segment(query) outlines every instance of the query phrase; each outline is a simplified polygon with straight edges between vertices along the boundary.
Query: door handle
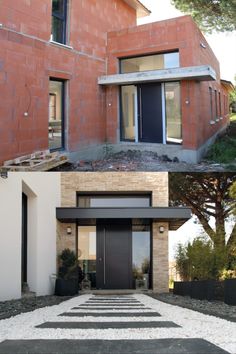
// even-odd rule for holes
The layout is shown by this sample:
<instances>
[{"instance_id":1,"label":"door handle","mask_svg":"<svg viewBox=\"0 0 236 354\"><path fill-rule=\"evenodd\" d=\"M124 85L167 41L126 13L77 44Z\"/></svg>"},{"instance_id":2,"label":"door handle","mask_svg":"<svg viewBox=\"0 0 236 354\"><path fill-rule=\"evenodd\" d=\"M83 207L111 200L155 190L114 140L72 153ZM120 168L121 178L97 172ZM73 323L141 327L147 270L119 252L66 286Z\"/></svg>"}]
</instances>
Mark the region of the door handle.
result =
<instances>
[{"instance_id":1,"label":"door handle","mask_svg":"<svg viewBox=\"0 0 236 354\"><path fill-rule=\"evenodd\" d=\"M103 261L102 260L102 258L99 258L99 262Z\"/></svg>"}]
</instances>

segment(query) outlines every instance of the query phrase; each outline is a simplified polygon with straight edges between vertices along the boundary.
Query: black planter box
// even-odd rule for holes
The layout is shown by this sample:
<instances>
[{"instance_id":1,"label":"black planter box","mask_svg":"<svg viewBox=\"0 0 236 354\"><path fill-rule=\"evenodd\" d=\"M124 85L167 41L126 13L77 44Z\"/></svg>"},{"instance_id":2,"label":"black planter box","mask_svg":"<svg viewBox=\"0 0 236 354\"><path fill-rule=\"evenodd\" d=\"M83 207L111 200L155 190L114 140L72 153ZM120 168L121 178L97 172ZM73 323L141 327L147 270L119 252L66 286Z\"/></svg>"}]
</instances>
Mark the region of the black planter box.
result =
<instances>
[{"instance_id":1,"label":"black planter box","mask_svg":"<svg viewBox=\"0 0 236 354\"><path fill-rule=\"evenodd\" d=\"M186 296L190 296L191 288L191 282L185 281L181 281L183 282L174 282L174 286L173 293L176 295Z\"/></svg>"},{"instance_id":2,"label":"black planter box","mask_svg":"<svg viewBox=\"0 0 236 354\"><path fill-rule=\"evenodd\" d=\"M204 300L202 299L207 299L207 289L208 281L201 280L203 281L192 281L191 284L191 297L195 299Z\"/></svg>"},{"instance_id":3,"label":"black planter box","mask_svg":"<svg viewBox=\"0 0 236 354\"><path fill-rule=\"evenodd\" d=\"M79 290L78 281L76 280L70 280L60 279L56 279L55 290L55 295L60 296L72 296L77 295Z\"/></svg>"},{"instance_id":4,"label":"black planter box","mask_svg":"<svg viewBox=\"0 0 236 354\"><path fill-rule=\"evenodd\" d=\"M224 292L224 302L229 305L236 305L236 279L226 279L224 283L225 287Z\"/></svg>"}]
</instances>

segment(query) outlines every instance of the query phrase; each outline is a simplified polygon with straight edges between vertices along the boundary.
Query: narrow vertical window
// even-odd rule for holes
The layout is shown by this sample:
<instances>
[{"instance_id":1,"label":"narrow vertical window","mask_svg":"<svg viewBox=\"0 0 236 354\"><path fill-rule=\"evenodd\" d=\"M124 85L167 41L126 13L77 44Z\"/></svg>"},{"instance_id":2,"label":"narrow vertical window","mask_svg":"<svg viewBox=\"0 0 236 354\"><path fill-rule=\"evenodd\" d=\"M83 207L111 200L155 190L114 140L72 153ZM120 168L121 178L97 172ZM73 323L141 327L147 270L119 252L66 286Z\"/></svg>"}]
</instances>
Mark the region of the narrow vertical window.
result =
<instances>
[{"instance_id":1,"label":"narrow vertical window","mask_svg":"<svg viewBox=\"0 0 236 354\"><path fill-rule=\"evenodd\" d=\"M217 94L217 90L215 90L215 120L219 119L218 118L218 103Z\"/></svg>"},{"instance_id":2,"label":"narrow vertical window","mask_svg":"<svg viewBox=\"0 0 236 354\"><path fill-rule=\"evenodd\" d=\"M219 91L219 117L221 118L222 117L222 113L221 102L221 94Z\"/></svg>"},{"instance_id":3,"label":"narrow vertical window","mask_svg":"<svg viewBox=\"0 0 236 354\"><path fill-rule=\"evenodd\" d=\"M211 121L215 121L214 120L215 116L214 118L213 105L213 91L211 87L209 87L210 102L210 109Z\"/></svg>"},{"instance_id":4,"label":"narrow vertical window","mask_svg":"<svg viewBox=\"0 0 236 354\"><path fill-rule=\"evenodd\" d=\"M49 146L50 150L55 150L64 148L64 108L65 104L64 99L65 84L64 81L60 81L55 79L50 81L49 88L49 126L48 124Z\"/></svg>"},{"instance_id":5,"label":"narrow vertical window","mask_svg":"<svg viewBox=\"0 0 236 354\"><path fill-rule=\"evenodd\" d=\"M180 83L178 82L171 82L165 84L165 90L166 112L166 128L167 134L166 138L167 142L176 143L182 143L182 123L181 108L180 87Z\"/></svg>"},{"instance_id":6,"label":"narrow vertical window","mask_svg":"<svg viewBox=\"0 0 236 354\"><path fill-rule=\"evenodd\" d=\"M51 36L52 40L59 43L66 44L66 40L67 14L67 0L52 0L52 32Z\"/></svg>"},{"instance_id":7,"label":"narrow vertical window","mask_svg":"<svg viewBox=\"0 0 236 354\"><path fill-rule=\"evenodd\" d=\"M129 86L122 86L121 91L122 116L121 125L121 139L124 140L135 141L135 108L136 90L135 86L131 85Z\"/></svg>"}]
</instances>

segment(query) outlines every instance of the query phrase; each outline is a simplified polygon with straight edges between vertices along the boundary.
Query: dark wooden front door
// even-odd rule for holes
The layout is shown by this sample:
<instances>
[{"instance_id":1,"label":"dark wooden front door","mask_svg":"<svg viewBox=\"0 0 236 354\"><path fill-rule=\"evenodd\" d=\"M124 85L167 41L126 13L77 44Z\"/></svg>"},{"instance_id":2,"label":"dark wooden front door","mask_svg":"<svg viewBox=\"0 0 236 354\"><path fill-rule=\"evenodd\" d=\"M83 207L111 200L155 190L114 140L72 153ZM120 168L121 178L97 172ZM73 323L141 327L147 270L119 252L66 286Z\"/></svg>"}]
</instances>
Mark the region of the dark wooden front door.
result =
<instances>
[{"instance_id":1,"label":"dark wooden front door","mask_svg":"<svg viewBox=\"0 0 236 354\"><path fill-rule=\"evenodd\" d=\"M132 235L131 220L125 220L121 222L115 221L101 222L97 223L97 289L132 289Z\"/></svg>"},{"instance_id":2,"label":"dark wooden front door","mask_svg":"<svg viewBox=\"0 0 236 354\"><path fill-rule=\"evenodd\" d=\"M154 84L146 84L138 86L138 110L139 132L139 141L143 142L152 143L163 143L163 131L162 108L162 93L161 84L156 83Z\"/></svg>"}]
</instances>

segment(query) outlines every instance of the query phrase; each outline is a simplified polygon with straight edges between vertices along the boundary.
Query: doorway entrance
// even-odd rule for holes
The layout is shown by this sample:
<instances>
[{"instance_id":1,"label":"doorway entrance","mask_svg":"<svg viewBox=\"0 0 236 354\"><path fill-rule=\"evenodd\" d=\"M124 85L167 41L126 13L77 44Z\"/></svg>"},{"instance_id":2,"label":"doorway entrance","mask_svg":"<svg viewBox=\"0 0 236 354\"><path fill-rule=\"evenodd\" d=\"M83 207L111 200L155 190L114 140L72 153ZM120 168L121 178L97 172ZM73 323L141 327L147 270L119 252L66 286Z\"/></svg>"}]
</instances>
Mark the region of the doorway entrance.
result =
<instances>
[{"instance_id":1,"label":"doorway entrance","mask_svg":"<svg viewBox=\"0 0 236 354\"><path fill-rule=\"evenodd\" d=\"M141 143L157 143L162 144L171 143L182 144L182 126L181 109L180 86L180 82L156 83L151 83L153 84L127 85L121 87L121 123L120 127L121 131L121 140L123 141Z\"/></svg>"},{"instance_id":2,"label":"doorway entrance","mask_svg":"<svg viewBox=\"0 0 236 354\"><path fill-rule=\"evenodd\" d=\"M132 289L132 225L131 220L110 220L109 222L101 221L97 224L97 289Z\"/></svg>"},{"instance_id":3,"label":"doorway entrance","mask_svg":"<svg viewBox=\"0 0 236 354\"><path fill-rule=\"evenodd\" d=\"M80 268L84 279L89 282L90 289L148 289L151 285L151 279L152 275L151 268L151 227L150 220L142 219L99 219L90 221L92 225L78 225L77 255Z\"/></svg>"}]
</instances>

